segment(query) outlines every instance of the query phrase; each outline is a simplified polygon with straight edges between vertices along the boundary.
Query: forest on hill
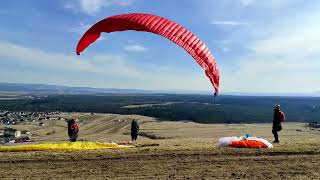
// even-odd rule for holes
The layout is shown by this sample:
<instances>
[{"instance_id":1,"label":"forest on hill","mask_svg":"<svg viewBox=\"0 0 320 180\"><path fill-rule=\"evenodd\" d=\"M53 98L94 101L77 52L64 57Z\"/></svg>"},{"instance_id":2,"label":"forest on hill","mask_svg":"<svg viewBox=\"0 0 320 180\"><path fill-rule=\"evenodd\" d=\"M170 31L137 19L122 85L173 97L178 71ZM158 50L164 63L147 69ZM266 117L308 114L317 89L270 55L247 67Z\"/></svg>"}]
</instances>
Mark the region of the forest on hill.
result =
<instances>
[{"instance_id":1,"label":"forest on hill","mask_svg":"<svg viewBox=\"0 0 320 180\"><path fill-rule=\"evenodd\" d=\"M187 120L202 123L255 123L272 122L273 106L276 104L281 104L281 108L286 114L286 121L295 122L312 122L320 120L320 97L300 97L244 96L219 96L215 98L210 95L190 95L168 94L96 94L94 95L55 95L37 96L33 98L12 99L0 100L0 109L12 111L53 111L76 112L111 113L126 114L136 114L155 117L160 120L181 121Z\"/></svg>"}]
</instances>

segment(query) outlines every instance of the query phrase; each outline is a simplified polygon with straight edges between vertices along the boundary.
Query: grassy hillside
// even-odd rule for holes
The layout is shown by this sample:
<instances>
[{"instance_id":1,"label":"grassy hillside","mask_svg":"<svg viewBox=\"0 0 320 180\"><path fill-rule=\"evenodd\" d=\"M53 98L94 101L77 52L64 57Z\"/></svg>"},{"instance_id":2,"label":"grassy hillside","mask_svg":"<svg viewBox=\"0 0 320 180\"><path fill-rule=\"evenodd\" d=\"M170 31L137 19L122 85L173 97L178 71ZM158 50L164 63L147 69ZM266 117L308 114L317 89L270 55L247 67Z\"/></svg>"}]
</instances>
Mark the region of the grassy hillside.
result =
<instances>
[{"instance_id":1,"label":"grassy hillside","mask_svg":"<svg viewBox=\"0 0 320 180\"><path fill-rule=\"evenodd\" d=\"M112 142L125 142L129 140L129 124L132 119L138 119L140 124L141 132L164 138L160 139L151 139L147 137L138 137L138 147L127 149L81 151L57 151L35 152L0 152L0 179L48 178L59 179L73 178L84 179L123 179L127 178L134 179L315 179L320 176L318 169L320 162L319 139L320 131L311 130L302 123L283 123L284 128L280 133L280 144L275 144L274 149L246 149L218 148L216 144L219 138L226 136L240 136L248 133L272 141L271 124L201 124L190 122L160 122L148 117L133 115L99 114L93 115L79 113L75 114L64 114L65 117L79 118L80 130L79 139L89 141ZM43 128L35 124L13 126L19 129L27 129L39 136L33 138L40 141L67 141L66 122L57 120L49 120ZM158 146L147 146L152 144Z\"/></svg>"}]
</instances>

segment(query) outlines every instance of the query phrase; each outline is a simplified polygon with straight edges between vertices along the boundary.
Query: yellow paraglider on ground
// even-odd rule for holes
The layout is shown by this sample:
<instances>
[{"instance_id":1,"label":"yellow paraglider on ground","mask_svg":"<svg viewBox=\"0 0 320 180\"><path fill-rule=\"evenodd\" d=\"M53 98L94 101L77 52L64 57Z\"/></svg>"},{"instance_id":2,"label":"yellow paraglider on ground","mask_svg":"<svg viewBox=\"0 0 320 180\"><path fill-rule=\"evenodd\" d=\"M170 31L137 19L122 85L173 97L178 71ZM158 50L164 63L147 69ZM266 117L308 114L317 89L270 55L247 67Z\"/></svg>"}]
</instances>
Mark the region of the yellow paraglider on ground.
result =
<instances>
[{"instance_id":1,"label":"yellow paraglider on ground","mask_svg":"<svg viewBox=\"0 0 320 180\"><path fill-rule=\"evenodd\" d=\"M119 145L115 143L109 143L89 142L72 142L74 143L68 142L62 142L58 143L44 142L45 143L29 144L22 145L6 146L0 146L0 152L22 151L38 151L59 150L87 150L106 149L127 148L133 147L131 146Z\"/></svg>"}]
</instances>

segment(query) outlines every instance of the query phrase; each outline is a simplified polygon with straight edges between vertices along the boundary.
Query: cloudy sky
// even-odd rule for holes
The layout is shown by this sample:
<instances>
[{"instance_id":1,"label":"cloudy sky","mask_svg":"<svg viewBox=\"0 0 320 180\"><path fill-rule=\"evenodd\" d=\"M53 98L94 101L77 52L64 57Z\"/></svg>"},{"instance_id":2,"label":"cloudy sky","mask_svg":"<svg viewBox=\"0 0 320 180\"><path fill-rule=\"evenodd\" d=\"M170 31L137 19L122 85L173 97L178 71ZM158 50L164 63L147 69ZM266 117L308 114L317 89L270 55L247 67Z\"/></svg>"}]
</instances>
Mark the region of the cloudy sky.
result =
<instances>
[{"instance_id":1,"label":"cloudy sky","mask_svg":"<svg viewBox=\"0 0 320 180\"><path fill-rule=\"evenodd\" d=\"M320 1L286 0L163 0L60 0L53 1L49 0L40 1L36 0L22 1L18 0L13 0L0 3L0 82L33 83L39 83L60 85L113 88L128 88L158 90L184 90L211 91L212 87L204 72L188 54L176 45L161 37L153 34L130 31L118 33L104 34L100 40L91 46L80 56L76 55L75 48L78 41L86 30L92 25L103 18L117 14L138 12L156 14L177 22L190 30L206 43L214 55L219 66L221 75L220 93L236 92L267 93L304 93L320 91Z\"/></svg>"}]
</instances>

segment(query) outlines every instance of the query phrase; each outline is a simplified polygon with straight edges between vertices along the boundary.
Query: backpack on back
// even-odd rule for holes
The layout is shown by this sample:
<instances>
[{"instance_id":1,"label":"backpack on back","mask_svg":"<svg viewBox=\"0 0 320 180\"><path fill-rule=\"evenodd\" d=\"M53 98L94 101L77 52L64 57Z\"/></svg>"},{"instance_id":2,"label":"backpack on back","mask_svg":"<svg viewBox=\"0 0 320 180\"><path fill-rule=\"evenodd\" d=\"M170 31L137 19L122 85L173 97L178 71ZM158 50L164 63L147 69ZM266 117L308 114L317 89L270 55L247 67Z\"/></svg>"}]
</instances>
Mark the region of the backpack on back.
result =
<instances>
[{"instance_id":1,"label":"backpack on back","mask_svg":"<svg viewBox=\"0 0 320 180\"><path fill-rule=\"evenodd\" d=\"M280 122L284 122L285 120L285 116L283 112L281 111L280 110L279 115Z\"/></svg>"}]
</instances>

